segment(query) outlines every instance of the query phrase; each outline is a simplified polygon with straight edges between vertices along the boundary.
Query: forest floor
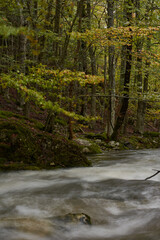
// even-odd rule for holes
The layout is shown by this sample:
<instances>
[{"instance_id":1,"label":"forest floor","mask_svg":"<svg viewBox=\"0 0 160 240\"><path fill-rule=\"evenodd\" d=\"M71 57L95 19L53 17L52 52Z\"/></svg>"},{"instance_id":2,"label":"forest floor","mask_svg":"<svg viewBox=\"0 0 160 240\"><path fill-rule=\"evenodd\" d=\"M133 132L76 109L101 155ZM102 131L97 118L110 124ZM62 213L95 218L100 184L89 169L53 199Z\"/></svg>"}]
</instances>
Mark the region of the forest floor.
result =
<instances>
[{"instance_id":1,"label":"forest floor","mask_svg":"<svg viewBox=\"0 0 160 240\"><path fill-rule=\"evenodd\" d=\"M55 130L53 133L48 133L44 131L44 127L47 116L47 111L41 109L33 104L31 104L29 115L27 118L24 114L24 107L18 105L17 100L17 95L13 92L7 97L1 94L0 99L0 148L1 152L0 159L0 170L43 169L50 169L81 166L89 166L91 163L87 160L86 155L92 153L99 153L103 151L131 149L156 148L160 147L160 136L158 131L151 123L147 125L146 132L142 135L134 133L133 125L128 125L123 134L119 134L119 137L117 141L109 141L104 132L105 125L99 121L94 124L94 128L89 125L81 124L75 122L73 126L74 139L70 142L67 138L68 125L64 118L60 117L56 119Z\"/></svg>"}]
</instances>

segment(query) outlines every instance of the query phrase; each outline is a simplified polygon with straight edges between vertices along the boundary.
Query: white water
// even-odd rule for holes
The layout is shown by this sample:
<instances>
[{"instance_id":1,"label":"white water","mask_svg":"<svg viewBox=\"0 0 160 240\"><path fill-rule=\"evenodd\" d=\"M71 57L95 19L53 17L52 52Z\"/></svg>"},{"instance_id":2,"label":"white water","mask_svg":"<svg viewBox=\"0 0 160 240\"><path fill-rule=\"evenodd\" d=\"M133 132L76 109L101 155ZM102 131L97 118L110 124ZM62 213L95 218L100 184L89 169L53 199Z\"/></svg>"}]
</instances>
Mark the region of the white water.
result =
<instances>
[{"instance_id":1,"label":"white water","mask_svg":"<svg viewBox=\"0 0 160 240\"><path fill-rule=\"evenodd\" d=\"M160 169L160 150L139 150L137 151L131 151L113 152L97 155L90 157L92 159L94 166L89 168L78 168L66 170L33 172L31 171L25 171L9 173L1 173L0 178L0 240L82 240L95 240L107 239L126 240L160 240L160 174L146 181L143 180L156 172L151 169ZM57 222L53 219L57 216L62 216L68 213L83 213L88 214L92 220L92 226L87 226L79 224L68 224L61 222Z\"/></svg>"}]
</instances>

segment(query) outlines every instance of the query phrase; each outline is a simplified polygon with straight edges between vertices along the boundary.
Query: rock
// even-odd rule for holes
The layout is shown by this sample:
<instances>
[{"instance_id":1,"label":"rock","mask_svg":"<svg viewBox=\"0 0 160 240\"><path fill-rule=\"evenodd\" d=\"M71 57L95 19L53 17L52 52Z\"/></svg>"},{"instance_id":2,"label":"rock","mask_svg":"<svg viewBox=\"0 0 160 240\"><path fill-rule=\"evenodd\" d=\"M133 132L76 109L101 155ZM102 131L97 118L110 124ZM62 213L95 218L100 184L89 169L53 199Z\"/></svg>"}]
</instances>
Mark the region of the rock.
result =
<instances>
[{"instance_id":1,"label":"rock","mask_svg":"<svg viewBox=\"0 0 160 240\"><path fill-rule=\"evenodd\" d=\"M82 152L88 154L95 154L100 153L102 152L98 144L97 144L93 141L89 141L85 139L82 139L78 138L73 141L75 142L81 146L83 147Z\"/></svg>"},{"instance_id":2,"label":"rock","mask_svg":"<svg viewBox=\"0 0 160 240\"><path fill-rule=\"evenodd\" d=\"M90 148L84 147L82 150L83 153L90 153L92 152L88 149Z\"/></svg>"},{"instance_id":3,"label":"rock","mask_svg":"<svg viewBox=\"0 0 160 240\"><path fill-rule=\"evenodd\" d=\"M88 147L92 145L93 144L89 141L85 139L84 139L76 138L78 139L73 140L80 145Z\"/></svg>"},{"instance_id":4,"label":"rock","mask_svg":"<svg viewBox=\"0 0 160 240\"><path fill-rule=\"evenodd\" d=\"M61 135L54 135L43 131L38 128L37 127L32 120L27 119L27 120L18 115L14 115L14 117L9 117L4 112L2 117L0 114L0 170L32 170L49 169L75 167L80 167L91 166L91 163L83 153L82 151L82 147L72 141L70 141Z\"/></svg>"},{"instance_id":5,"label":"rock","mask_svg":"<svg viewBox=\"0 0 160 240\"><path fill-rule=\"evenodd\" d=\"M134 149L133 145L129 142L127 140L126 142L125 140L124 145L127 149Z\"/></svg>"},{"instance_id":6,"label":"rock","mask_svg":"<svg viewBox=\"0 0 160 240\"><path fill-rule=\"evenodd\" d=\"M111 147L113 148L117 148L121 145L120 144L119 142L111 141L107 144Z\"/></svg>"},{"instance_id":7,"label":"rock","mask_svg":"<svg viewBox=\"0 0 160 240\"><path fill-rule=\"evenodd\" d=\"M74 223L78 224L81 223L79 224L91 225L91 219L87 214L81 213L70 213L63 216L60 216L56 217L56 220L61 221L68 223Z\"/></svg>"},{"instance_id":8,"label":"rock","mask_svg":"<svg viewBox=\"0 0 160 240\"><path fill-rule=\"evenodd\" d=\"M102 140L98 139L97 140L96 138L95 143L100 144L102 143Z\"/></svg>"},{"instance_id":9,"label":"rock","mask_svg":"<svg viewBox=\"0 0 160 240\"><path fill-rule=\"evenodd\" d=\"M16 231L19 230L27 233L34 234L38 235L40 238L42 237L46 238L45 237L49 236L53 233L55 228L53 223L47 219L26 218L25 218L1 218L0 221L0 227L2 228L6 228L16 230Z\"/></svg>"}]
</instances>

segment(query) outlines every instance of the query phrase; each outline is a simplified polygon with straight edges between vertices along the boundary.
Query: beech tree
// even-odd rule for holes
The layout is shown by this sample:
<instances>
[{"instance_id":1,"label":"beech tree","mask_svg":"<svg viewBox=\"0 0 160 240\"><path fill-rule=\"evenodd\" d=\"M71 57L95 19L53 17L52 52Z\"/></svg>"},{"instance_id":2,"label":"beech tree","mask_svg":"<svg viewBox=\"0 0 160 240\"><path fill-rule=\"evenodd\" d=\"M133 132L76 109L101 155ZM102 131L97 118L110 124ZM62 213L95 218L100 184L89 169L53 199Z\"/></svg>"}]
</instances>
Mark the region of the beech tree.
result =
<instances>
[{"instance_id":1,"label":"beech tree","mask_svg":"<svg viewBox=\"0 0 160 240\"><path fill-rule=\"evenodd\" d=\"M100 124L104 131L113 139L117 138L128 110L128 116L133 119L134 129L142 135L145 130L145 115L150 120L154 110L157 117L157 105L154 109L154 103L160 101L158 93L160 86L157 80L160 76L159 67L160 38L159 21L159 14L160 4L158 0L123 0L119 1L105 0L94 1L92 0L71 0L67 1L57 0L48 0L16 1L12 0L4 1L0 0L0 51L1 55L0 62L0 77L2 92L9 93L8 89L11 87L15 88L23 100L24 113L29 116L29 107L31 100L48 111L48 116L46 120L46 131L53 131L54 127L54 119L57 114L64 115L68 121L70 134L69 138L73 138L73 120L78 121L92 121L92 129L96 126L96 120Z\"/></svg>"}]
</instances>

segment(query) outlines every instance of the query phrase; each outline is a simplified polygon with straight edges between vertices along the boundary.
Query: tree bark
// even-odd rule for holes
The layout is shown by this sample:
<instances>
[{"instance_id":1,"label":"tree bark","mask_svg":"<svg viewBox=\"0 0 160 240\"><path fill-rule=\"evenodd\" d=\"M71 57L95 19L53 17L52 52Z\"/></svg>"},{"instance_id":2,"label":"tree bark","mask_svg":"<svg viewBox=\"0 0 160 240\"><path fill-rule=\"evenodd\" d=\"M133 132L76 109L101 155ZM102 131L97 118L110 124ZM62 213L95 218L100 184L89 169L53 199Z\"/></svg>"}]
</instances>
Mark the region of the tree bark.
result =
<instances>
[{"instance_id":1,"label":"tree bark","mask_svg":"<svg viewBox=\"0 0 160 240\"><path fill-rule=\"evenodd\" d=\"M89 54L91 62L91 71L92 75L97 75L97 70L96 61L95 50L92 45L90 45L89 50ZM96 114L96 96L95 98L96 92L96 85L94 84L92 84L91 99L91 116L95 116ZM91 5L90 0L87 0L87 9L88 25L88 29L91 29Z\"/></svg>"},{"instance_id":2,"label":"tree bark","mask_svg":"<svg viewBox=\"0 0 160 240\"><path fill-rule=\"evenodd\" d=\"M59 37L60 28L60 24L61 10L61 0L56 0L56 4L55 17L54 28L54 32L56 35L56 37ZM58 62L58 59L57 59L59 55L59 44L58 40L54 40L56 41L53 41L53 53L55 58L54 65L56 65L57 68L58 66L57 67Z\"/></svg>"},{"instance_id":3,"label":"tree bark","mask_svg":"<svg viewBox=\"0 0 160 240\"><path fill-rule=\"evenodd\" d=\"M136 47L137 48L136 51L138 56L137 56L136 73L136 80L138 88L138 90L137 88L139 98L141 97L143 93L142 72L142 55L141 57L142 43L140 38L137 42ZM138 100L137 113L137 118L136 131L142 134L143 134L144 130L144 124L145 108L144 104L145 104L143 100Z\"/></svg>"},{"instance_id":4,"label":"tree bark","mask_svg":"<svg viewBox=\"0 0 160 240\"><path fill-rule=\"evenodd\" d=\"M108 51L109 57L108 55L109 61L109 66L108 70L109 78L109 95L111 96L109 100L108 116L107 133L110 137L113 132L114 127L115 123L115 48L112 44L110 47L109 45ZM114 26L114 0L107 0L108 21L108 28L110 28Z\"/></svg>"},{"instance_id":5,"label":"tree bark","mask_svg":"<svg viewBox=\"0 0 160 240\"><path fill-rule=\"evenodd\" d=\"M143 94L143 88L142 71L142 57L141 53L142 51L143 43L141 38L138 38L136 42L136 49L137 57L136 70L135 79L137 84L138 90L137 88L138 94L138 98L140 98ZM145 110L145 104L143 100L138 100L137 113L137 118L136 131L141 134L143 134L144 130L144 126ZM137 26L140 20L140 0L135 0L135 10L136 24Z\"/></svg>"},{"instance_id":6,"label":"tree bark","mask_svg":"<svg viewBox=\"0 0 160 240\"><path fill-rule=\"evenodd\" d=\"M122 125L123 122L128 108L129 98L129 86L131 71L132 52L132 43L129 44L131 45L127 45L127 51L126 62L126 66L124 82L124 94L122 99L121 108L117 119L116 122L113 133L112 132L111 139L112 139L116 140L118 135L118 131Z\"/></svg>"}]
</instances>

